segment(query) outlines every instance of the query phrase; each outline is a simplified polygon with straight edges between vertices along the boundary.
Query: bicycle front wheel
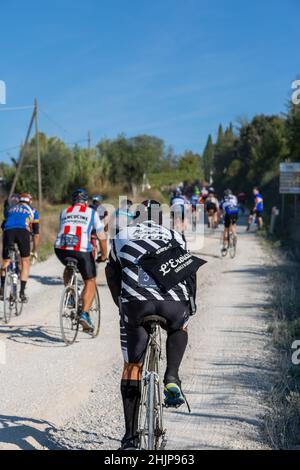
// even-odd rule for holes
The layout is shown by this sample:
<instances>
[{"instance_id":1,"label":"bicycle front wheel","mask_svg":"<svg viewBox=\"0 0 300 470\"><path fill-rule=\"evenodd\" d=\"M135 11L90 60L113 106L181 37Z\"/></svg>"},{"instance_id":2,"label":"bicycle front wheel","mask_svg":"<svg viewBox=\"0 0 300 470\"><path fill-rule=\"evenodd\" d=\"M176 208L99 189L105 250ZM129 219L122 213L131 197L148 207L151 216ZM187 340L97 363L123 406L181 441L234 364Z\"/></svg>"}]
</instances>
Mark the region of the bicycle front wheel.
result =
<instances>
[{"instance_id":1,"label":"bicycle front wheel","mask_svg":"<svg viewBox=\"0 0 300 470\"><path fill-rule=\"evenodd\" d=\"M4 319L5 323L9 323L12 315L15 310L15 304L16 302L14 296L14 291L13 280L11 276L7 275L5 280L4 293Z\"/></svg>"},{"instance_id":2,"label":"bicycle front wheel","mask_svg":"<svg viewBox=\"0 0 300 470\"><path fill-rule=\"evenodd\" d=\"M93 339L94 338L98 336L100 331L101 315L101 309L100 298L99 293L97 288L94 300L91 308L89 313L94 326L94 330L92 334Z\"/></svg>"},{"instance_id":3,"label":"bicycle front wheel","mask_svg":"<svg viewBox=\"0 0 300 470\"><path fill-rule=\"evenodd\" d=\"M62 337L66 345L70 345L74 343L77 337L79 328L78 306L76 290L73 286L67 286L64 290L61 300L60 307L60 325Z\"/></svg>"}]
</instances>

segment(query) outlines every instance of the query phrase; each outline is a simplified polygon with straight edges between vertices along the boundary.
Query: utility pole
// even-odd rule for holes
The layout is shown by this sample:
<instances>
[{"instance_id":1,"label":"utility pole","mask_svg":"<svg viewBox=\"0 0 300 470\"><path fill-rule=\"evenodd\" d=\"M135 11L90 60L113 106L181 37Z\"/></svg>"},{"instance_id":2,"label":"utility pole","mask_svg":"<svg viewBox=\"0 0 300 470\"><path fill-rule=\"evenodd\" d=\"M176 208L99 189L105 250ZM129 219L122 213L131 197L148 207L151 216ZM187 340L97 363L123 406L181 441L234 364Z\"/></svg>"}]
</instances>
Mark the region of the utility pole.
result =
<instances>
[{"instance_id":1,"label":"utility pole","mask_svg":"<svg viewBox=\"0 0 300 470\"><path fill-rule=\"evenodd\" d=\"M33 124L34 122L36 109L35 111L35 107L31 118L26 137L24 144L21 148L20 153L19 161L11 188L10 190L9 197L10 198L15 191L17 181L19 177L22 168L25 155L25 153L28 143Z\"/></svg>"},{"instance_id":2,"label":"utility pole","mask_svg":"<svg viewBox=\"0 0 300 470\"><path fill-rule=\"evenodd\" d=\"M42 180L41 165L40 150L39 137L38 116L38 102L36 98L35 101L35 109L34 113L35 119L35 123L36 143L37 165L38 175L38 206L39 212L41 211L42 201Z\"/></svg>"}]
</instances>

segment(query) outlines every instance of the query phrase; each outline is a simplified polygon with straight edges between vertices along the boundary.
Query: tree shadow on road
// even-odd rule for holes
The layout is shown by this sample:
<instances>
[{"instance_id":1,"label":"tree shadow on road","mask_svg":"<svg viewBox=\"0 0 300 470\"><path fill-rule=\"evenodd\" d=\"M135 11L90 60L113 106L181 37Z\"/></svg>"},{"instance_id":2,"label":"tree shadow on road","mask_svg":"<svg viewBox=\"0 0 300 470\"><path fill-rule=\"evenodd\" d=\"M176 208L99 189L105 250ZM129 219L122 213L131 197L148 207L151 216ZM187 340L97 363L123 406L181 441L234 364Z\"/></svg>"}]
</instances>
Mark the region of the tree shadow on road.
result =
<instances>
[{"instance_id":1,"label":"tree shadow on road","mask_svg":"<svg viewBox=\"0 0 300 470\"><path fill-rule=\"evenodd\" d=\"M49 326L49 327L33 325L25 325L21 326L6 326L0 327L0 334L4 334L7 335L7 339L15 342L24 344L28 344L39 347L61 347L65 346L65 344L60 336L60 329L57 327Z\"/></svg>"},{"instance_id":2,"label":"tree shadow on road","mask_svg":"<svg viewBox=\"0 0 300 470\"><path fill-rule=\"evenodd\" d=\"M59 285L63 285L63 281L61 277L47 276L35 275L31 274L30 277L30 279L32 279L36 281L41 284L46 285L54 286Z\"/></svg>"},{"instance_id":3,"label":"tree shadow on road","mask_svg":"<svg viewBox=\"0 0 300 470\"><path fill-rule=\"evenodd\" d=\"M48 421L16 416L0 415L0 443L6 448L13 446L21 450L36 450L40 449L59 450L65 450L64 446L52 440L51 434L57 431L53 424L49 423Z\"/></svg>"}]
</instances>

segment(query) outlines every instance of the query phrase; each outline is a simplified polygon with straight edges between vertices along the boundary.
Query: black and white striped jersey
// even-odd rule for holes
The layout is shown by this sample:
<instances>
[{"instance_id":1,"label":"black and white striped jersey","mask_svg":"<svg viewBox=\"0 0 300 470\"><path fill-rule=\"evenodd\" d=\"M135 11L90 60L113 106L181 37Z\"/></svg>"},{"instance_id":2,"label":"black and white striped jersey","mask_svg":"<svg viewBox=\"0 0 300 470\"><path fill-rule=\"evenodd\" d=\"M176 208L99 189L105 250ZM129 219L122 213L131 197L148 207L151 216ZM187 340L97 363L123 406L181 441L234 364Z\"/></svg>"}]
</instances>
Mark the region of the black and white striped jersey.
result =
<instances>
[{"instance_id":1,"label":"black and white striped jersey","mask_svg":"<svg viewBox=\"0 0 300 470\"><path fill-rule=\"evenodd\" d=\"M139 265L139 259L146 253L152 252L167 245L173 237L185 249L185 243L182 237L178 232L170 230L151 221L147 221L136 225L127 227L120 231L113 240L109 260L109 268L110 272L121 272L121 302L158 300L177 301L185 301L189 300L189 294L185 282L180 283L172 289L167 292L163 292L157 285L154 280L143 271Z\"/></svg>"}]
</instances>

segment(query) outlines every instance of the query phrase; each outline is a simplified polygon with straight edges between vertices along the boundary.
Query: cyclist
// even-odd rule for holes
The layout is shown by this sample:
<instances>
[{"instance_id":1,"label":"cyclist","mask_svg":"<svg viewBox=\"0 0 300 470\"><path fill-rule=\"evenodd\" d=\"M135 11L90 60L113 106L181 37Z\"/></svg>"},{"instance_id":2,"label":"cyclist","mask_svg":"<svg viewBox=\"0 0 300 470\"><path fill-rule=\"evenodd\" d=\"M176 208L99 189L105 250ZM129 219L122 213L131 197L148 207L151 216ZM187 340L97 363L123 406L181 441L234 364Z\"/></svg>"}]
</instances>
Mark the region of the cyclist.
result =
<instances>
[{"instance_id":1,"label":"cyclist","mask_svg":"<svg viewBox=\"0 0 300 470\"><path fill-rule=\"evenodd\" d=\"M102 203L103 201L103 197L100 195L94 195L92 198L92 204L89 206L93 209L98 213L100 219L103 223L105 228L107 227L108 217L108 212L105 207Z\"/></svg>"},{"instance_id":2,"label":"cyclist","mask_svg":"<svg viewBox=\"0 0 300 470\"><path fill-rule=\"evenodd\" d=\"M178 187L175 191L173 196L170 201L171 211L171 225L173 229L174 229L183 235L187 228L187 216L186 212L188 211L188 201L182 193L181 189Z\"/></svg>"},{"instance_id":3,"label":"cyclist","mask_svg":"<svg viewBox=\"0 0 300 470\"><path fill-rule=\"evenodd\" d=\"M40 240L39 229L39 215L37 210L32 207L32 196L28 193L20 193L18 200L14 198L13 204L8 207L5 213L5 218L3 228L4 232L3 239L3 260L1 276L0 299L3 299L4 289L6 270L10 262L9 255L9 251L12 245L17 244L21 258L21 277L20 300L25 304L28 300L25 291L30 269L30 253L31 231L33 234L33 247L34 255L36 258Z\"/></svg>"},{"instance_id":4,"label":"cyclist","mask_svg":"<svg viewBox=\"0 0 300 470\"><path fill-rule=\"evenodd\" d=\"M246 206L247 198L246 193L242 192L240 192L237 197L238 198L239 206L241 210L243 215L244 215L246 210Z\"/></svg>"},{"instance_id":5,"label":"cyclist","mask_svg":"<svg viewBox=\"0 0 300 470\"><path fill-rule=\"evenodd\" d=\"M254 201L254 206L249 216L248 221L247 230L248 232L253 221L254 216L256 216L257 223L258 225L258 229L262 229L263 227L263 210L264 206L263 202L263 198L260 192L259 188L255 187L254 189L253 187Z\"/></svg>"},{"instance_id":6,"label":"cyclist","mask_svg":"<svg viewBox=\"0 0 300 470\"><path fill-rule=\"evenodd\" d=\"M95 210L98 214L101 222L103 223L105 232L107 232L108 228L108 212L102 203L103 199L104 198L100 195L94 195L92 198L92 203L89 207ZM94 258L95 258L97 263L102 261L101 260L101 252L98 239L95 230L93 230L91 240L92 238L93 254Z\"/></svg>"},{"instance_id":7,"label":"cyclist","mask_svg":"<svg viewBox=\"0 0 300 470\"><path fill-rule=\"evenodd\" d=\"M140 326L143 318L148 315L159 315L165 317L167 321L167 366L164 378L164 390L166 406L179 406L185 403L178 372L188 341L187 326L189 319L189 296L185 281L175 286L172 290L164 291L159 288L153 279L144 273L139 264L139 260L143 254L152 252L161 247L166 247L173 238L184 248L186 243L178 232L170 230L162 226L162 213L159 202L149 200L143 202L137 209L138 218L133 225L122 231L115 237L106 269L107 282L114 300L120 310L120 322L121 346L124 358L124 366L121 384L121 391L123 402L126 432L122 441L122 450L138 448L138 416L141 394L141 377L144 355L148 339L148 334L144 327Z\"/></svg>"},{"instance_id":8,"label":"cyclist","mask_svg":"<svg viewBox=\"0 0 300 470\"><path fill-rule=\"evenodd\" d=\"M77 260L78 264L78 269L84 281L84 287L82 295L82 310L80 314L80 322L85 332L89 332L93 331L94 327L89 314L90 309L96 293L96 266L92 253L91 234L93 229L95 230L100 242L101 252L101 261L105 262L107 258L107 243L103 225L98 214L95 210L88 207L88 193L83 189L76 189L72 195L72 205L64 210L61 214L60 219L60 226L55 245L55 253L59 260L66 266L69 258L73 258ZM64 282L66 286L69 281L69 273L66 268L64 271Z\"/></svg>"},{"instance_id":9,"label":"cyclist","mask_svg":"<svg viewBox=\"0 0 300 470\"><path fill-rule=\"evenodd\" d=\"M236 238L236 224L238 219L239 209L238 205L238 201L236 197L230 189L226 189L224 193L224 198L221 203L220 208L224 215L224 232L222 253L226 253L228 248L229 240L229 234L231 230Z\"/></svg>"},{"instance_id":10,"label":"cyclist","mask_svg":"<svg viewBox=\"0 0 300 470\"><path fill-rule=\"evenodd\" d=\"M109 226L110 240L112 241L116 235L121 230L131 224L134 218L134 214L131 210L133 203L130 199L124 198L126 199L121 199L120 203L120 207L112 214L109 220Z\"/></svg>"},{"instance_id":11,"label":"cyclist","mask_svg":"<svg viewBox=\"0 0 300 470\"><path fill-rule=\"evenodd\" d=\"M215 192L214 188L210 187L208 191L208 195L205 201L205 207L208 217L208 228L215 228L218 226L219 208L219 203L217 197L215 196Z\"/></svg>"}]
</instances>

